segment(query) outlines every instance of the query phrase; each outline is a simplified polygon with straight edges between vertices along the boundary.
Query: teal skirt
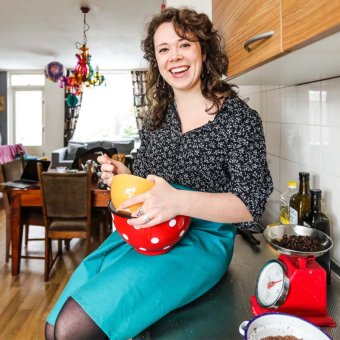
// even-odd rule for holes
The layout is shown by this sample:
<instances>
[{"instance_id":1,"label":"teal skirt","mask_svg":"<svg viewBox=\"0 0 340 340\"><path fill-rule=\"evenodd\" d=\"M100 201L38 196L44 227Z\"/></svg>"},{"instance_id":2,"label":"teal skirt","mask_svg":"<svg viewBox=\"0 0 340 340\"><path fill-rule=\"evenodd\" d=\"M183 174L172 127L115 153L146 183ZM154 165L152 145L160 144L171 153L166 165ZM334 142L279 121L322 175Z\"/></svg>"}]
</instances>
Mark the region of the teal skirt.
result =
<instances>
[{"instance_id":1,"label":"teal skirt","mask_svg":"<svg viewBox=\"0 0 340 340\"><path fill-rule=\"evenodd\" d=\"M96 250L84 259L73 274L47 319L48 324L54 325L61 309L68 298L72 297L86 312L91 318L107 335L111 339L127 339L135 336L152 324L170 312L194 300L209 290L222 278L228 267L232 258L236 228L230 224L216 223L198 219L192 219L189 230L181 241L169 252L161 255L149 256L138 253L131 246L126 243L116 231Z\"/></svg>"}]
</instances>

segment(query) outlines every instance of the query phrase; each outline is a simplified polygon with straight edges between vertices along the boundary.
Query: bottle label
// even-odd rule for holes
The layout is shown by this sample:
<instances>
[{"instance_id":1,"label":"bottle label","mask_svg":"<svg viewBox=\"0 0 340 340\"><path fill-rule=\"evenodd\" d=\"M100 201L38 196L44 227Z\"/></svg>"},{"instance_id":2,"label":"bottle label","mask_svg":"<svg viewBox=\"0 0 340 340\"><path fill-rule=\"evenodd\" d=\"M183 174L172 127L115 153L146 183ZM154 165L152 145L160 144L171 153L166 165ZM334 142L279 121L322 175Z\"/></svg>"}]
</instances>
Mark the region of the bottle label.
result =
<instances>
[{"instance_id":1,"label":"bottle label","mask_svg":"<svg viewBox=\"0 0 340 340\"><path fill-rule=\"evenodd\" d=\"M290 224L294 224L297 225L298 223L298 211L291 207L290 208L290 215L289 213L290 220Z\"/></svg>"},{"instance_id":2,"label":"bottle label","mask_svg":"<svg viewBox=\"0 0 340 340\"><path fill-rule=\"evenodd\" d=\"M289 216L289 207L285 206L281 206L280 209L280 224L288 224L290 223Z\"/></svg>"}]
</instances>

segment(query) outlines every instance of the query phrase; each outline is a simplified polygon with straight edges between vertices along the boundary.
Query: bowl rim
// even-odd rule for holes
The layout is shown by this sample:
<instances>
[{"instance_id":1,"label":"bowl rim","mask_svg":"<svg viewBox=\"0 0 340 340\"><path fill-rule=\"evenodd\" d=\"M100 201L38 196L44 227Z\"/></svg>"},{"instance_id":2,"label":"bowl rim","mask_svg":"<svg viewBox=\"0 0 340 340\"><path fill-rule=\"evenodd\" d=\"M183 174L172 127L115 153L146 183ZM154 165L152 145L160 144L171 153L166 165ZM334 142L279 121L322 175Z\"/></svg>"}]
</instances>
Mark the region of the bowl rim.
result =
<instances>
[{"instance_id":1,"label":"bowl rim","mask_svg":"<svg viewBox=\"0 0 340 340\"><path fill-rule=\"evenodd\" d=\"M132 216L130 212L126 212L121 210L116 210L116 209L113 204L111 200L109 200L108 208L111 213L119 216L123 218L130 219L137 218L134 216Z\"/></svg>"},{"instance_id":2,"label":"bowl rim","mask_svg":"<svg viewBox=\"0 0 340 340\"><path fill-rule=\"evenodd\" d=\"M319 331L323 334L329 339L332 340L332 337L331 337L321 329L309 321L304 319L301 317L294 315L286 313L278 312L268 312L270 313L266 313L259 315L258 315L249 320L246 326L244 337L244 339L247 339L248 337L248 330L251 324L255 322L258 319L268 316L272 315L279 316L286 316L290 318L294 318L299 320L307 324L313 328Z\"/></svg>"}]
</instances>

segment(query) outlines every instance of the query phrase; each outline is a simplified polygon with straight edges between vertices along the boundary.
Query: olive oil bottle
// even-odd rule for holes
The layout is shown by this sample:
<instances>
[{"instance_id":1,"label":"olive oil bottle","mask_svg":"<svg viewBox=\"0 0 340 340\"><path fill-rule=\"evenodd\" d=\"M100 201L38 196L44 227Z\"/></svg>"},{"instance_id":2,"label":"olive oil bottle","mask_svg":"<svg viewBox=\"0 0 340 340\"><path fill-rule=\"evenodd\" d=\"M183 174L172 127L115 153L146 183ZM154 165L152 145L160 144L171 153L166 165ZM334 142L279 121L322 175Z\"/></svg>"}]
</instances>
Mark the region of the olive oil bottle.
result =
<instances>
[{"instance_id":1,"label":"olive oil bottle","mask_svg":"<svg viewBox=\"0 0 340 340\"><path fill-rule=\"evenodd\" d=\"M307 172L299 172L299 188L298 192L291 197L289 205L290 206L289 213L290 220L290 224L302 225L304 216L311 211L311 203L310 182L309 184L310 174Z\"/></svg>"},{"instance_id":2,"label":"olive oil bottle","mask_svg":"<svg viewBox=\"0 0 340 340\"><path fill-rule=\"evenodd\" d=\"M312 189L311 191L312 205L310 213L305 216L303 222L304 225L309 227L314 228L323 232L329 236L330 234L330 224L329 219L326 214L324 214L321 210L322 191L318 189ZM326 270L327 274L327 284L330 285L331 279L330 256L330 251L321 256L316 258L316 261Z\"/></svg>"},{"instance_id":3,"label":"olive oil bottle","mask_svg":"<svg viewBox=\"0 0 340 340\"><path fill-rule=\"evenodd\" d=\"M289 212L290 206L290 199L297 191L297 184L295 181L292 181L288 182L288 191L284 192L280 197L280 224L289 224L290 222Z\"/></svg>"}]
</instances>

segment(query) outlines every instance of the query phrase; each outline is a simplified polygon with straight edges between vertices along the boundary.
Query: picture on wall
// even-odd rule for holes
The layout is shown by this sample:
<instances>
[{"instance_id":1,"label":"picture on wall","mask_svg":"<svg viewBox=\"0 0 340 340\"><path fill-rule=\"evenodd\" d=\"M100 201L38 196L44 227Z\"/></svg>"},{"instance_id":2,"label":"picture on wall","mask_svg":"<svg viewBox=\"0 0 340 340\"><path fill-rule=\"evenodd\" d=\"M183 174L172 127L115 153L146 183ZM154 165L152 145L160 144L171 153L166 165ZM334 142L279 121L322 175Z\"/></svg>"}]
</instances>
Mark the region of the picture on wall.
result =
<instances>
[{"instance_id":1,"label":"picture on wall","mask_svg":"<svg viewBox=\"0 0 340 340\"><path fill-rule=\"evenodd\" d=\"M0 96L0 112L4 112L5 110L5 96Z\"/></svg>"}]
</instances>

